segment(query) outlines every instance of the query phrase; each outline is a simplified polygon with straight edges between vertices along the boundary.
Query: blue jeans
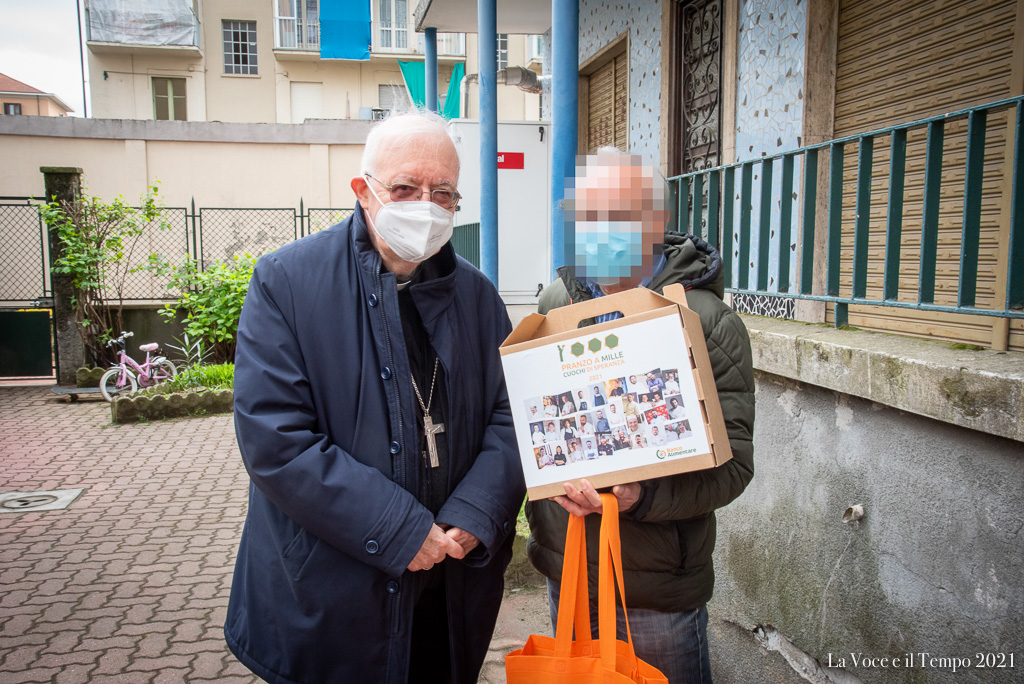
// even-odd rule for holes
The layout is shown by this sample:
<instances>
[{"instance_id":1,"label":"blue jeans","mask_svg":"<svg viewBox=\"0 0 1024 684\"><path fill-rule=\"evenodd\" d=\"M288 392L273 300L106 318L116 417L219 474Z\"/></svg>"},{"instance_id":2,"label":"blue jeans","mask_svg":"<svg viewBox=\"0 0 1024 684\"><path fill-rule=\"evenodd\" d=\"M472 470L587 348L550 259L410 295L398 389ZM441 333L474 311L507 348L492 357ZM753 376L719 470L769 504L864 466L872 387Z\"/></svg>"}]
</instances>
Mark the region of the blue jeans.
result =
<instances>
[{"instance_id":1,"label":"blue jeans","mask_svg":"<svg viewBox=\"0 0 1024 684\"><path fill-rule=\"evenodd\" d=\"M636 654L639 658L657 668L667 677L670 684L712 684L707 637L708 612L705 604L695 610L673 613L668 613L647 609L629 608L629 625ZM557 621L560 586L548 579L547 583L550 617L554 631ZM626 641L626 624L620 605L617 610L617 638ZM598 637L598 619L596 603L591 602L590 608L593 639Z\"/></svg>"}]
</instances>

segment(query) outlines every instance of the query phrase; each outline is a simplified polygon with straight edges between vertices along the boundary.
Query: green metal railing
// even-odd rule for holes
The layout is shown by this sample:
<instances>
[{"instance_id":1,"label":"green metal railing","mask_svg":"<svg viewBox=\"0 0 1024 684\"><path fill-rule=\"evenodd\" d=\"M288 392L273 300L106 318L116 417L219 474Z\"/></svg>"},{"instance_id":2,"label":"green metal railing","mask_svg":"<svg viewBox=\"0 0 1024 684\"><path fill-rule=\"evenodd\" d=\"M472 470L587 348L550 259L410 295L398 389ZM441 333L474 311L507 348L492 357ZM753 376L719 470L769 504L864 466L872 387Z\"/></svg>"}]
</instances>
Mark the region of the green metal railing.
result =
<instances>
[{"instance_id":1,"label":"green metal railing","mask_svg":"<svg viewBox=\"0 0 1024 684\"><path fill-rule=\"evenodd\" d=\"M683 232L691 232L719 247L723 258L728 293L825 301L834 303L836 327L848 323L848 305L866 305L1016 318L1024 317L1024 97L1019 97L800 148L793 151L669 178L676 198L677 226ZM1006 254L1005 299L1000 288L992 306L978 306L978 285L983 199L986 182L1000 181L1010 174L1009 227L995 249ZM925 133L923 186L916 302L900 299L900 273L906 204L908 134ZM962 206L956 304L942 304L935 301L941 211ZM944 193L943 159L950 122L966 122L966 150L962 196ZM1000 173L986 175L987 123L1003 111L1012 117L1013 151ZM882 265L869 254L870 235L880 236L884 226L872 224L872 183L886 193ZM827 213L818 221L819 160L827 152ZM888 178L873 178L881 165L874 162L875 142L889 141ZM854 220L843 222L844 186L855 174ZM827 231L824 241L827 257L824 263L815 262L815 229L823 226ZM842 258L845 236L848 245L849 287L841 287ZM759 211L753 217L752 204L755 169L760 181ZM869 264L882 272L880 286L868 287ZM800 260L797 283L791 283L790 251ZM802 161L801 193L794 195L794 169ZM774 173L781 173L780 203L773 200ZM856 167L845 162L846 147L857 146ZM769 285L771 256L776 256L776 283ZM798 197L801 216L797 227L791 197ZM812 292L816 275L824 280L824 291ZM757 253L751 262L751 245L757 234ZM756 274L756 283L750 284L751 270Z\"/></svg>"}]
</instances>

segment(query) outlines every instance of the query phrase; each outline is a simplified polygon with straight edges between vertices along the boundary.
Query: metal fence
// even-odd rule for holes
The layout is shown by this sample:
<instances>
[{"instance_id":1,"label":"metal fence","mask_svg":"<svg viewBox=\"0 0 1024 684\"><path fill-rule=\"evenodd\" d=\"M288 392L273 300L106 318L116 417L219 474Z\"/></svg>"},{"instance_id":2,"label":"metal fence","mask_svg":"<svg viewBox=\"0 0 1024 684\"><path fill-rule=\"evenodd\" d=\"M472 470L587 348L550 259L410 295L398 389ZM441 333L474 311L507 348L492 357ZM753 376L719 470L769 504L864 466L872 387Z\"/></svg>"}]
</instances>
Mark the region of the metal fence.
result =
<instances>
[{"instance_id":1,"label":"metal fence","mask_svg":"<svg viewBox=\"0 0 1024 684\"><path fill-rule=\"evenodd\" d=\"M777 315L791 314L796 299L818 300L833 304L835 326L847 324L850 305L868 305L1024 319L1024 97L1018 97L773 155L671 178L679 229L703 237L720 248L724 261L726 288L740 303L768 299ZM819 177L826 188L826 213L819 219ZM1010 195L1008 216L1001 209L1007 191ZM815 231L825 226L825 240L815 240ZM1013 140L1012 160L1005 154L1010 136Z\"/></svg>"},{"instance_id":2,"label":"metal fence","mask_svg":"<svg viewBox=\"0 0 1024 684\"><path fill-rule=\"evenodd\" d=\"M201 271L242 254L258 256L296 239L326 229L353 214L353 208L304 208L301 201L299 208L226 208L169 207L161 209L161 219L147 226L130 256L123 294L124 301L173 301L178 294L168 289L169 277L156 275L144 268L151 254L157 254L172 265L182 263L186 257L195 258ZM0 203L0 233L4 238L0 244L0 302L9 306L29 305L51 296L46 229L40 215L38 202L23 200L18 203ZM456 226L453 242L457 252L475 264L479 264L479 225Z\"/></svg>"},{"instance_id":3,"label":"metal fence","mask_svg":"<svg viewBox=\"0 0 1024 684\"><path fill-rule=\"evenodd\" d=\"M38 298L50 296L47 235L37 204L25 198L18 203L9 203L19 198L3 198L4 203L0 203L0 261L0 301L15 301L30 302Z\"/></svg>"}]
</instances>

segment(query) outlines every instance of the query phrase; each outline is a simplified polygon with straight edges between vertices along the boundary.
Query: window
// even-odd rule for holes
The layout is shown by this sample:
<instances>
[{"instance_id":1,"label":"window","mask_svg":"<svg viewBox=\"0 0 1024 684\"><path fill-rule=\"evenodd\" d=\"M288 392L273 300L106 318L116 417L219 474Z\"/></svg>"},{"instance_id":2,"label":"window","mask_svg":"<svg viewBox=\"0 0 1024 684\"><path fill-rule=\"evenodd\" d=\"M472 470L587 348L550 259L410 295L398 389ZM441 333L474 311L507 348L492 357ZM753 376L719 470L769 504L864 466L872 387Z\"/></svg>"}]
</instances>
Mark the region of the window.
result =
<instances>
[{"instance_id":1,"label":"window","mask_svg":"<svg viewBox=\"0 0 1024 684\"><path fill-rule=\"evenodd\" d=\"M614 146L622 150L627 149L628 113L628 47L626 38L622 37L598 52L580 68L579 135L580 154L593 154L596 149L605 146Z\"/></svg>"},{"instance_id":2,"label":"window","mask_svg":"<svg viewBox=\"0 0 1024 684\"><path fill-rule=\"evenodd\" d=\"M256 32L256 21L243 21L223 20L224 55L224 74L243 74L254 75L258 74Z\"/></svg>"},{"instance_id":3,"label":"window","mask_svg":"<svg viewBox=\"0 0 1024 684\"><path fill-rule=\"evenodd\" d=\"M378 84L379 106L377 110L379 118L383 118L387 111L394 109L401 111L411 109L412 105L411 100L405 85Z\"/></svg>"},{"instance_id":4,"label":"window","mask_svg":"<svg viewBox=\"0 0 1024 684\"><path fill-rule=\"evenodd\" d=\"M380 48L391 50L406 50L409 46L408 39L407 0L378 0L378 23L380 39Z\"/></svg>"},{"instance_id":5,"label":"window","mask_svg":"<svg viewBox=\"0 0 1024 684\"><path fill-rule=\"evenodd\" d=\"M722 69L723 60L722 23L722 0L686 0L674 6L671 20L674 25L672 54L676 55L670 67L670 99L673 118L670 123L669 140L671 154L668 166L671 174L684 174L716 167L721 163Z\"/></svg>"},{"instance_id":6,"label":"window","mask_svg":"<svg viewBox=\"0 0 1024 684\"><path fill-rule=\"evenodd\" d=\"M4 103L4 115L22 115L22 107L20 103Z\"/></svg>"},{"instance_id":7,"label":"window","mask_svg":"<svg viewBox=\"0 0 1024 684\"><path fill-rule=\"evenodd\" d=\"M527 38L527 61L542 61L543 57L543 35L529 35Z\"/></svg>"},{"instance_id":8,"label":"window","mask_svg":"<svg viewBox=\"0 0 1024 684\"><path fill-rule=\"evenodd\" d=\"M276 20L275 26L276 36L275 47L281 49L318 50L320 41L319 26L319 0L275 0Z\"/></svg>"},{"instance_id":9,"label":"window","mask_svg":"<svg viewBox=\"0 0 1024 684\"><path fill-rule=\"evenodd\" d=\"M497 70L505 69L508 65L508 34L497 34Z\"/></svg>"},{"instance_id":10,"label":"window","mask_svg":"<svg viewBox=\"0 0 1024 684\"><path fill-rule=\"evenodd\" d=\"M319 82L292 82L290 86L291 94L291 122L295 124L301 124L307 119L316 119L323 118L323 84Z\"/></svg>"},{"instance_id":11,"label":"window","mask_svg":"<svg viewBox=\"0 0 1024 684\"><path fill-rule=\"evenodd\" d=\"M154 77L152 81L154 102L154 119L159 120L174 120L187 121L186 93L186 78L174 78Z\"/></svg>"}]
</instances>

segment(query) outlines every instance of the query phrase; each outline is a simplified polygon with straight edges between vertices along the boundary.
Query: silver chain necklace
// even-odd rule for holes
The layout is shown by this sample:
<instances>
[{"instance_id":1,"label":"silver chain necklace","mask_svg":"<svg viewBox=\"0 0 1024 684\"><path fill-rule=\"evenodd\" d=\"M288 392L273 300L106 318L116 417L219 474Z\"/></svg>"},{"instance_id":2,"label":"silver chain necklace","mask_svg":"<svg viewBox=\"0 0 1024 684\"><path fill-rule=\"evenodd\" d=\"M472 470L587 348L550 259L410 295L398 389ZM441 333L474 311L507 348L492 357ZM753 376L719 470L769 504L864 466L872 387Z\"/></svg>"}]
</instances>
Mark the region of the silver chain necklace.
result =
<instances>
[{"instance_id":1,"label":"silver chain necklace","mask_svg":"<svg viewBox=\"0 0 1024 684\"><path fill-rule=\"evenodd\" d=\"M410 375L416 398L423 413L424 431L427 440L428 452L422 453L425 462L427 460L429 451L429 464L432 469L440 466L436 443L436 435L446 430L443 423L433 423L429 412L435 387L439 364L439 358L435 357L434 371L429 396L425 405L419 389L414 378Z\"/></svg>"}]
</instances>

